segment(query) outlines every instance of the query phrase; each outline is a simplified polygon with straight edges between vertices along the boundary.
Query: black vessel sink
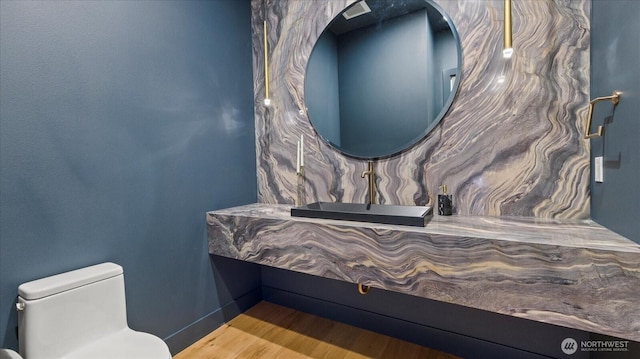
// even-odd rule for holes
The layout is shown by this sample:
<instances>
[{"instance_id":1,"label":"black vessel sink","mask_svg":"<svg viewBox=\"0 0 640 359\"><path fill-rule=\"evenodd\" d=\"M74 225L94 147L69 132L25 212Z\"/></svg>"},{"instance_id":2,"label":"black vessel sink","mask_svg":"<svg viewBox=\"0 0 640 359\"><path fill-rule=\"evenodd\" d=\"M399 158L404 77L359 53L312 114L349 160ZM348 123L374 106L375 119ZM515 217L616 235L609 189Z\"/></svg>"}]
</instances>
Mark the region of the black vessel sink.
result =
<instances>
[{"instance_id":1,"label":"black vessel sink","mask_svg":"<svg viewBox=\"0 0 640 359\"><path fill-rule=\"evenodd\" d=\"M431 214L431 207L425 206L411 206L389 205L349 203L316 202L298 207L291 208L291 216L296 217L317 218L367 222L389 224L394 224L424 227L426 217Z\"/></svg>"}]
</instances>

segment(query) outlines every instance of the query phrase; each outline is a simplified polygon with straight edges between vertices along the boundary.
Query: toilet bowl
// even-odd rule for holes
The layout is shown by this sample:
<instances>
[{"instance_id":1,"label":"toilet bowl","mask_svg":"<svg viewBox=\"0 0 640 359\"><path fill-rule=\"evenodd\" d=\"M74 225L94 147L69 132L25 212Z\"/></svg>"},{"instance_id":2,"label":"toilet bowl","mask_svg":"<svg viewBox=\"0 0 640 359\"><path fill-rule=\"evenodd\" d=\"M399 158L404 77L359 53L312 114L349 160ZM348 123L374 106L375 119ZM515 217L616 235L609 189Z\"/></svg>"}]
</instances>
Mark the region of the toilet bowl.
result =
<instances>
[{"instance_id":1,"label":"toilet bowl","mask_svg":"<svg viewBox=\"0 0 640 359\"><path fill-rule=\"evenodd\" d=\"M12 350L8 349L0 349L0 359L23 359L19 354Z\"/></svg>"},{"instance_id":2,"label":"toilet bowl","mask_svg":"<svg viewBox=\"0 0 640 359\"><path fill-rule=\"evenodd\" d=\"M161 339L150 334L135 331L129 328L127 322L123 267L113 263L103 263L97 265L36 280L20 285L18 289L18 333L20 354L26 359L53 359L57 358L72 359L118 359L122 358L141 359L170 359L171 355L167 346Z\"/></svg>"}]
</instances>

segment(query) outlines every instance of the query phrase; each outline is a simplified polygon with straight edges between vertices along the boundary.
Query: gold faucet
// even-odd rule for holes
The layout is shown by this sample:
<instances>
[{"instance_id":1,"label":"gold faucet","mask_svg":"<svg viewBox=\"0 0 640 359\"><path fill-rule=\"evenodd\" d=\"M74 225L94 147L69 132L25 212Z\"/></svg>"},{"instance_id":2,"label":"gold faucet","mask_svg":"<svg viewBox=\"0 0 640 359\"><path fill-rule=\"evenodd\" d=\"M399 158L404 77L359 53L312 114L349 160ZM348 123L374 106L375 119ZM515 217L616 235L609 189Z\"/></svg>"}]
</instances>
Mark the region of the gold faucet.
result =
<instances>
[{"instance_id":1,"label":"gold faucet","mask_svg":"<svg viewBox=\"0 0 640 359\"><path fill-rule=\"evenodd\" d=\"M368 176L368 200L367 204L375 204L375 181L374 166L374 162L372 161L368 161L368 170L362 172L361 177L364 178L366 177L364 176Z\"/></svg>"}]
</instances>

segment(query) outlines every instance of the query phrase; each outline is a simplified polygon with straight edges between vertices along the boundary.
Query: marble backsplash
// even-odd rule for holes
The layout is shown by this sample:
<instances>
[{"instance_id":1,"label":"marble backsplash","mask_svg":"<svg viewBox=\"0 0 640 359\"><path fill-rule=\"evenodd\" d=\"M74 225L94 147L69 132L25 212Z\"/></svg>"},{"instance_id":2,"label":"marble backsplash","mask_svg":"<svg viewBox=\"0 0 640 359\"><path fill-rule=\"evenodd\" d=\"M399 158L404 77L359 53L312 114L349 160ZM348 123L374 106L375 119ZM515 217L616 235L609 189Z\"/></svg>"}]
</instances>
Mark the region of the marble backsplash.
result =
<instances>
[{"instance_id":1,"label":"marble backsplash","mask_svg":"<svg viewBox=\"0 0 640 359\"><path fill-rule=\"evenodd\" d=\"M453 195L455 209L460 215L527 216L546 218L589 218L589 142L582 139L588 101L589 79L589 0L513 1L513 41L515 54L509 61L501 58L503 1L437 0L437 4L450 15L457 29L462 45L462 64L460 88L448 113L434 130L420 142L397 156L376 161L377 198L380 204L424 205L436 198L439 185L446 184ZM367 181L359 176L366 167L366 161L346 157L327 145L317 136L304 111L304 77L307 60L316 40L330 20L354 0L307 1L295 0L252 0L253 54L257 160L258 202L269 204L294 204L300 185L304 186L303 201L307 203L318 201L364 202L367 194ZM270 87L271 107L263 107L264 80L263 21L266 17L268 24ZM296 147L301 134L305 137L305 173L301 180L296 175Z\"/></svg>"}]
</instances>

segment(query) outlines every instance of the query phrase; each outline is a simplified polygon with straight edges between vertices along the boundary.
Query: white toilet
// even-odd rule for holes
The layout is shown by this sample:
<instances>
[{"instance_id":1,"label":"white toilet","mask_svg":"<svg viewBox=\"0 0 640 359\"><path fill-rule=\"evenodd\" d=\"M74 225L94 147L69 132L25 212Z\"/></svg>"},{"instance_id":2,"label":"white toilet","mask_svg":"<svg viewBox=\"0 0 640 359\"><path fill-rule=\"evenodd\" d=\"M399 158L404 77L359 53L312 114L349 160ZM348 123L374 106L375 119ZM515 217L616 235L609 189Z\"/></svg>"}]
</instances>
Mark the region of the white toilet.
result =
<instances>
[{"instance_id":1,"label":"white toilet","mask_svg":"<svg viewBox=\"0 0 640 359\"><path fill-rule=\"evenodd\" d=\"M118 359L122 358L141 359L170 359L171 355L167 346L161 339L150 334L131 330L127 323L123 268L115 263L103 263L96 265L21 284L18 289L19 296L17 306L19 313L19 350L24 359L52 359L56 358L73 359Z\"/></svg>"}]
</instances>

